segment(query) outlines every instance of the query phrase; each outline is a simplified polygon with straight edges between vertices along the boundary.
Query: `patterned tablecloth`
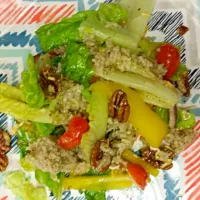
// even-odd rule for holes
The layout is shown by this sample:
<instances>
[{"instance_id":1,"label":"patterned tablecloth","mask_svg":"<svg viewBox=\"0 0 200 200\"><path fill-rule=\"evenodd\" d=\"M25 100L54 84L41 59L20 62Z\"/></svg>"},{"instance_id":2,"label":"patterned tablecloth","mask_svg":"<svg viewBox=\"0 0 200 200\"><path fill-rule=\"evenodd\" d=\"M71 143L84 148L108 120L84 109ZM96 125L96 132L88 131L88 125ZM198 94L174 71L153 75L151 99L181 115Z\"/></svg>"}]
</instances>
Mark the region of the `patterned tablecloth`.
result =
<instances>
[{"instance_id":1,"label":"patterned tablecloth","mask_svg":"<svg viewBox=\"0 0 200 200\"><path fill-rule=\"evenodd\" d=\"M57 22L64 17L69 17L78 11L89 9L96 9L103 0L0 0L0 82L7 82L13 85L19 84L21 73L26 66L26 59L29 52L36 54L41 52L38 40L34 32L39 26L52 22ZM200 131L200 38L200 6L200 0L193 0L189 1L185 0L157 0L156 9L148 26L149 30L148 35L153 36L158 41L167 41L182 47L181 54L181 60L190 68L189 79L192 90L192 95L188 98L182 99L182 103L187 106L194 105L198 107L191 111L197 116L197 122L195 129ZM144 192L135 188L119 191L111 191L107 192L107 199L116 199L123 200L127 199L138 200L180 200L184 199L191 200L200 200L200 137L198 136L193 144L187 147L184 152L174 162L174 166L170 171L161 172L158 178L152 178L152 180ZM7 171L20 169L18 162L19 158L18 153L18 149L16 145L16 136L12 136L12 148L8 154L10 163ZM0 200L13 200L18 199L3 187L3 177L4 173L0 173ZM13 123L12 118L0 113L0 128L10 131ZM78 200L85 198L76 191L65 191L63 194L63 200ZM182 23L190 28L190 32L183 36L177 35L176 30ZM105 2L112 2L108 0Z\"/></svg>"}]
</instances>

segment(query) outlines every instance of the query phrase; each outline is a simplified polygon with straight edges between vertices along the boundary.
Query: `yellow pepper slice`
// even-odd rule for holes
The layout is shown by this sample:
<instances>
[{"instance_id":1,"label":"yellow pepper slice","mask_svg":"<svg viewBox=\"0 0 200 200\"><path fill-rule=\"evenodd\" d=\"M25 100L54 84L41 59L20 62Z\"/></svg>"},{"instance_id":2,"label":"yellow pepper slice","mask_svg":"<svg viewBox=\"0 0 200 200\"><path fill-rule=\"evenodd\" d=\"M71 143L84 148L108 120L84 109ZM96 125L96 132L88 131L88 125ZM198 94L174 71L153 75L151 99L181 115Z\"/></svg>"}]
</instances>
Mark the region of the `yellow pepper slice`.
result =
<instances>
[{"instance_id":1,"label":"yellow pepper slice","mask_svg":"<svg viewBox=\"0 0 200 200\"><path fill-rule=\"evenodd\" d=\"M166 123L162 121L158 115L153 111L151 109L144 101L140 95L135 91L127 87L120 84L106 81L95 82L91 87L91 91L95 91L104 92L108 97L109 100L115 91L120 89L126 93L129 105L130 105L130 112L129 121L137 131L138 133L144 137L150 146L157 148L159 147L162 141L166 135L168 130L168 127Z\"/></svg>"},{"instance_id":2,"label":"yellow pepper slice","mask_svg":"<svg viewBox=\"0 0 200 200\"><path fill-rule=\"evenodd\" d=\"M129 163L136 164L140 165L142 167L150 174L154 176L157 176L159 174L159 170L155 168L150 164L145 161L140 157L138 156L130 150L126 149L128 150L125 150L122 154L122 158L129 162Z\"/></svg>"},{"instance_id":3,"label":"yellow pepper slice","mask_svg":"<svg viewBox=\"0 0 200 200\"><path fill-rule=\"evenodd\" d=\"M67 190L73 189L82 190L88 190L101 191L119 189L130 188L134 183L134 182L131 176L127 174L122 174L118 175L113 175L115 176L109 175L89 176L81 176L69 177L64 179L64 189Z\"/></svg>"}]
</instances>

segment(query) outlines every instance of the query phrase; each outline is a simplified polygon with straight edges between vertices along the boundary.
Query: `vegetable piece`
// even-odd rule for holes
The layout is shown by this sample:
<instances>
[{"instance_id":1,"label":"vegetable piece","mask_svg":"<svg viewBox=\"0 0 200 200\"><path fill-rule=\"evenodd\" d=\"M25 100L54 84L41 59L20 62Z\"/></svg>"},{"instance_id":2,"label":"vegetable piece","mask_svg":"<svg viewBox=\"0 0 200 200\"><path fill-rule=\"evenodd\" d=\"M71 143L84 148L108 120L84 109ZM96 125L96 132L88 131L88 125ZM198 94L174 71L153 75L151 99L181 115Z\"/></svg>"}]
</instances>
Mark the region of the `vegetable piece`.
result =
<instances>
[{"instance_id":1,"label":"vegetable piece","mask_svg":"<svg viewBox=\"0 0 200 200\"><path fill-rule=\"evenodd\" d=\"M26 157L20 159L20 164L25 171L30 172L35 171L35 168L32 164L32 163L27 160Z\"/></svg>"},{"instance_id":2,"label":"vegetable piece","mask_svg":"<svg viewBox=\"0 0 200 200\"><path fill-rule=\"evenodd\" d=\"M72 19L68 20L64 20L56 24L55 23L51 23L43 26L39 28L36 32L37 35L39 39L41 48L45 52L49 51L49 50L62 45L65 45L72 41L80 41L78 29L81 23L81 22L85 16L86 15L82 13L78 15L77 16L77 21L72 22ZM78 16L80 16L80 19L78 19Z\"/></svg>"},{"instance_id":3,"label":"vegetable piece","mask_svg":"<svg viewBox=\"0 0 200 200\"><path fill-rule=\"evenodd\" d=\"M175 89L170 83L169 87L166 83L166 85L160 81L155 80L151 80L147 78L137 74L129 73L128 72L124 73L118 71L107 74L101 74L95 71L95 74L107 80L122 84L138 90L144 92L146 92L157 97L161 102L163 102L171 107L173 107L179 100L179 96Z\"/></svg>"},{"instance_id":4,"label":"vegetable piece","mask_svg":"<svg viewBox=\"0 0 200 200\"><path fill-rule=\"evenodd\" d=\"M117 23L123 20L127 17L127 13L125 9L122 8L122 7L115 3L101 3L99 8L97 12L98 13L98 17L100 21L105 23L108 22L115 22Z\"/></svg>"},{"instance_id":5,"label":"vegetable piece","mask_svg":"<svg viewBox=\"0 0 200 200\"><path fill-rule=\"evenodd\" d=\"M170 123L169 122L169 110L168 109L157 106L156 105L155 111L166 124Z\"/></svg>"},{"instance_id":6,"label":"vegetable piece","mask_svg":"<svg viewBox=\"0 0 200 200\"><path fill-rule=\"evenodd\" d=\"M63 59L62 62L62 66L64 75L68 76L73 80L77 82L82 84L87 87L89 85L89 81L93 73L92 69L90 69L88 65L88 61L90 54L89 50L86 48L84 44L80 44L74 43L70 42L72 43L69 43L66 53L66 55Z\"/></svg>"},{"instance_id":7,"label":"vegetable piece","mask_svg":"<svg viewBox=\"0 0 200 200\"><path fill-rule=\"evenodd\" d=\"M91 151L94 145L97 141L102 139L105 137L107 125L108 113L108 99L104 92L101 92L103 91L97 89L97 90L92 92L91 100L89 106L88 105L89 121L90 119L89 126L90 128L88 132L83 135L80 146L86 157L89 163Z\"/></svg>"},{"instance_id":8,"label":"vegetable piece","mask_svg":"<svg viewBox=\"0 0 200 200\"><path fill-rule=\"evenodd\" d=\"M34 124L36 131L37 137L47 136L49 135L54 131L55 127L53 124L49 124L45 123L34 122L33 124Z\"/></svg>"},{"instance_id":9,"label":"vegetable piece","mask_svg":"<svg viewBox=\"0 0 200 200\"><path fill-rule=\"evenodd\" d=\"M127 29L122 28L120 25L116 24L109 24L109 26L105 27L105 25L101 23L97 20L94 19L96 18L88 18L87 20L81 23L79 30L81 39L83 40L84 37L88 35L93 35L96 39L98 41L101 43L105 42L108 38L109 39L116 45L118 45L122 47L130 49L132 52L137 53L138 50L137 45L138 39L136 39L132 36L130 34ZM126 40L123 39L126 38Z\"/></svg>"},{"instance_id":10,"label":"vegetable piece","mask_svg":"<svg viewBox=\"0 0 200 200\"><path fill-rule=\"evenodd\" d=\"M20 85L20 89L22 93L23 97L23 98L27 104L31 107L40 108L43 106L47 104L47 103L45 100L44 94L43 93L39 85L38 80L38 74L35 67L34 60L33 56L30 53L28 56L27 62L28 70L23 71L22 74L22 80Z\"/></svg>"},{"instance_id":11,"label":"vegetable piece","mask_svg":"<svg viewBox=\"0 0 200 200\"><path fill-rule=\"evenodd\" d=\"M116 175L112 176L108 175L96 176L85 176L69 177L64 179L64 189L68 190L69 189L86 190L101 191L117 189L122 189L131 187L133 185L133 181L131 177L127 174L119 174L121 175Z\"/></svg>"},{"instance_id":12,"label":"vegetable piece","mask_svg":"<svg viewBox=\"0 0 200 200\"><path fill-rule=\"evenodd\" d=\"M148 175L146 171L141 166L136 164L132 164L128 163L127 166L127 168L129 172L135 181L138 186L143 190L144 190L147 184Z\"/></svg>"},{"instance_id":13,"label":"vegetable piece","mask_svg":"<svg viewBox=\"0 0 200 200\"><path fill-rule=\"evenodd\" d=\"M121 90L126 93L128 102L129 102L130 108L130 115L128 120L133 126L137 131L140 134L144 137L149 145L158 148L167 133L168 129L167 124L161 120L159 116L153 111L151 109L143 100L137 92L132 90L129 88L116 83L115 83L103 81L95 83L91 87L91 91L94 92L101 92L107 96L109 100L115 91L120 89Z\"/></svg>"},{"instance_id":14,"label":"vegetable piece","mask_svg":"<svg viewBox=\"0 0 200 200\"><path fill-rule=\"evenodd\" d=\"M137 39L137 41L138 43L143 36L144 36L147 24L150 18L155 5L155 0L147 0L149 1L143 0L134 0L136 1L128 0L123 0L119 2L119 5L123 8L128 11L128 16L126 22L127 29L128 29L131 36Z\"/></svg>"},{"instance_id":15,"label":"vegetable piece","mask_svg":"<svg viewBox=\"0 0 200 200\"><path fill-rule=\"evenodd\" d=\"M5 175L4 179L4 183L6 187L12 191L16 196L23 199L24 200L47 200L47 196L46 191L44 187L35 187L26 179L25 174L21 171L15 171L17 172L12 172Z\"/></svg>"},{"instance_id":16,"label":"vegetable piece","mask_svg":"<svg viewBox=\"0 0 200 200\"><path fill-rule=\"evenodd\" d=\"M156 49L157 49L162 45L166 43L162 42L152 42L145 39L142 39L139 43L138 45L140 48L142 52L143 53L147 56L152 58L155 59L156 57Z\"/></svg>"},{"instance_id":17,"label":"vegetable piece","mask_svg":"<svg viewBox=\"0 0 200 200\"><path fill-rule=\"evenodd\" d=\"M58 141L58 145L66 149L71 149L77 146L81 143L82 135L86 132L88 131L89 127L88 121L83 118L79 116L73 118L72 119L69 123L67 132L66 132L61 136L59 137Z\"/></svg>"},{"instance_id":18,"label":"vegetable piece","mask_svg":"<svg viewBox=\"0 0 200 200\"><path fill-rule=\"evenodd\" d=\"M41 109L33 108L31 108L26 104L22 102L18 101L14 99L7 98L4 96L0 95L0 112L10 115L16 119L23 120L27 120L39 122L46 123L52 123L52 119L51 119L49 110L45 108Z\"/></svg>"},{"instance_id":19,"label":"vegetable piece","mask_svg":"<svg viewBox=\"0 0 200 200\"><path fill-rule=\"evenodd\" d=\"M156 57L158 65L159 64L164 64L164 65L167 70L167 72L165 76L163 77L167 80L169 80L177 71L180 64L180 54L177 48L174 46L170 44L164 44L166 45L162 45L157 52Z\"/></svg>"},{"instance_id":20,"label":"vegetable piece","mask_svg":"<svg viewBox=\"0 0 200 200\"><path fill-rule=\"evenodd\" d=\"M22 102L24 101L23 98L21 91L17 88L10 85L6 83L0 83L0 94L5 97L8 98L14 99L18 101L22 101Z\"/></svg>"},{"instance_id":21,"label":"vegetable piece","mask_svg":"<svg viewBox=\"0 0 200 200\"><path fill-rule=\"evenodd\" d=\"M58 181L54 181L51 177L51 176L49 172L44 172L38 169L35 172L35 177L37 181L41 184L43 184L47 186L53 193L54 195L57 199L57 200L61 200L62 198L62 191L64 178L64 174L62 173L58 175Z\"/></svg>"},{"instance_id":22,"label":"vegetable piece","mask_svg":"<svg viewBox=\"0 0 200 200\"><path fill-rule=\"evenodd\" d=\"M106 200L106 198L105 191L98 191L100 192L86 190L84 193L86 200Z\"/></svg>"},{"instance_id":23,"label":"vegetable piece","mask_svg":"<svg viewBox=\"0 0 200 200\"><path fill-rule=\"evenodd\" d=\"M181 63L178 68L176 72L170 79L170 80L175 81L179 80L178 79L181 75L182 74L185 72L188 72L189 71L187 67L183 64Z\"/></svg>"},{"instance_id":24,"label":"vegetable piece","mask_svg":"<svg viewBox=\"0 0 200 200\"><path fill-rule=\"evenodd\" d=\"M130 150L126 149L128 150L125 150L122 154L122 158L129 162L130 163L139 165L145 169L148 173L154 176L157 176L159 174L159 170L155 168L150 164L148 163L140 157L138 156Z\"/></svg>"},{"instance_id":25,"label":"vegetable piece","mask_svg":"<svg viewBox=\"0 0 200 200\"><path fill-rule=\"evenodd\" d=\"M181 129L193 128L194 127L196 122L195 117L195 115L179 108L178 107L177 117L176 128Z\"/></svg>"}]
</instances>

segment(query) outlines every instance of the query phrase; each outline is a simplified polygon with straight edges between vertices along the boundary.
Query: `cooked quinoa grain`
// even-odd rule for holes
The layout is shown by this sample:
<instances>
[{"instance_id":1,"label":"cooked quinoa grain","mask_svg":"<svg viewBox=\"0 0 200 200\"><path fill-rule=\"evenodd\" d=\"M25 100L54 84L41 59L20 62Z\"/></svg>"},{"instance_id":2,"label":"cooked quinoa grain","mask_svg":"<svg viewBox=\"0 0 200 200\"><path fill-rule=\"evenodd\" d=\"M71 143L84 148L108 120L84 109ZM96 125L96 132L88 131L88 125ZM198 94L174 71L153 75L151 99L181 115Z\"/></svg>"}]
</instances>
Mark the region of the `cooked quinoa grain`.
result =
<instances>
[{"instance_id":1,"label":"cooked quinoa grain","mask_svg":"<svg viewBox=\"0 0 200 200\"><path fill-rule=\"evenodd\" d=\"M137 73L146 77L154 79L158 78L162 79L162 77L166 74L166 70L163 65L159 65L155 63L152 62L143 56L137 56L133 54L130 50L117 46L113 45L112 41L107 40L104 46L98 47L98 46L95 40L92 36L87 36L84 40L85 43L87 47L90 51L91 53L94 57L92 60L95 70L96 71L101 74L106 73L104 74L111 72L115 70L119 70L122 72L128 72Z\"/></svg>"},{"instance_id":2,"label":"cooked quinoa grain","mask_svg":"<svg viewBox=\"0 0 200 200\"><path fill-rule=\"evenodd\" d=\"M63 117L63 115L65 116L63 120L63 124L68 124L68 123L72 118L73 116L78 115L82 115L82 113L86 113L87 103L87 102L83 96L82 93L84 89L83 85L78 84L71 80L65 79L66 80L62 81L62 90L58 95L55 101L55 106L53 109L54 116L56 115L56 117L54 117L54 122L56 123L56 120L60 119L59 116Z\"/></svg>"},{"instance_id":3,"label":"cooked quinoa grain","mask_svg":"<svg viewBox=\"0 0 200 200\"><path fill-rule=\"evenodd\" d=\"M52 137L44 137L39 139L35 142L29 145L29 150L30 152L26 157L34 166L43 171L49 172L53 174L56 174L60 172L70 173L74 175L80 175L85 173L90 169L89 164L86 163L83 159L81 155L80 149L78 148L71 150L67 150L62 148L56 144L56 138Z\"/></svg>"},{"instance_id":4,"label":"cooked quinoa grain","mask_svg":"<svg viewBox=\"0 0 200 200\"><path fill-rule=\"evenodd\" d=\"M177 154L182 152L188 144L189 145L193 141L198 134L198 132L192 129L185 129L181 130L175 129L171 129L164 139L164 143L165 143Z\"/></svg>"}]
</instances>

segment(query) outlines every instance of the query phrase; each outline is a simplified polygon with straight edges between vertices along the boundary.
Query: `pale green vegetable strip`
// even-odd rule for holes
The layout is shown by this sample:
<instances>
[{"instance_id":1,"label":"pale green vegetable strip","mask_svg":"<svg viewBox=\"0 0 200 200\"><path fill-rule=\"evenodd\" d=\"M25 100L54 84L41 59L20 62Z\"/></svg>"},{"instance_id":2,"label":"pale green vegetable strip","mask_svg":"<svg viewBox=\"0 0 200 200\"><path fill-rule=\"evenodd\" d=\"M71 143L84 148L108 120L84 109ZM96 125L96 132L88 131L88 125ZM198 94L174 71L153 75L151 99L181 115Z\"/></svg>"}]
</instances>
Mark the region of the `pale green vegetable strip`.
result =
<instances>
[{"instance_id":1,"label":"pale green vegetable strip","mask_svg":"<svg viewBox=\"0 0 200 200\"><path fill-rule=\"evenodd\" d=\"M119 3L120 6L125 9L128 13L127 22L126 26L132 36L136 38L137 36L138 40L137 39L138 43L140 40L144 35L147 24L151 16L152 11L153 12L155 4L155 0L121 0Z\"/></svg>"},{"instance_id":2,"label":"pale green vegetable strip","mask_svg":"<svg viewBox=\"0 0 200 200\"><path fill-rule=\"evenodd\" d=\"M132 177L131 177L127 174L122 174L118 175L111 175L91 176L81 176L65 178L64 181L64 189L71 189L84 190L84 189L88 190L101 191L119 189L130 188L134 183Z\"/></svg>"},{"instance_id":3,"label":"pale green vegetable strip","mask_svg":"<svg viewBox=\"0 0 200 200\"><path fill-rule=\"evenodd\" d=\"M0 94L8 98L10 98L20 101L24 101L23 98L22 94L20 90L20 89L17 88L10 85L6 83L0 83Z\"/></svg>"},{"instance_id":4,"label":"pale green vegetable strip","mask_svg":"<svg viewBox=\"0 0 200 200\"><path fill-rule=\"evenodd\" d=\"M106 95L100 92L99 92L96 91L92 93L91 101L89 105L88 110L90 122L89 124L90 128L88 132L84 134L83 135L80 146L83 152L84 152L87 159L89 161L91 153L91 151L95 143L99 140L104 138L106 133L107 124L108 114L108 100Z\"/></svg>"},{"instance_id":5,"label":"pale green vegetable strip","mask_svg":"<svg viewBox=\"0 0 200 200\"><path fill-rule=\"evenodd\" d=\"M172 107L176 104L177 104L179 100L179 96L175 89L172 86L171 88L164 85L163 82L155 80L152 80L150 79L137 74L129 73L128 72L124 73L118 71L107 74L98 74L95 70L95 74L107 80L119 83L138 90L149 93L156 96L157 97L162 101L160 102L164 102Z\"/></svg>"},{"instance_id":6,"label":"pale green vegetable strip","mask_svg":"<svg viewBox=\"0 0 200 200\"><path fill-rule=\"evenodd\" d=\"M7 114L15 118L15 119L26 120L34 121L38 122L47 123L52 123L52 119L51 119L49 111L46 109L41 109L31 108L26 104L22 102L18 101L17 101L14 99L8 98L2 95L0 95L0 112Z\"/></svg>"}]
</instances>

